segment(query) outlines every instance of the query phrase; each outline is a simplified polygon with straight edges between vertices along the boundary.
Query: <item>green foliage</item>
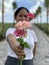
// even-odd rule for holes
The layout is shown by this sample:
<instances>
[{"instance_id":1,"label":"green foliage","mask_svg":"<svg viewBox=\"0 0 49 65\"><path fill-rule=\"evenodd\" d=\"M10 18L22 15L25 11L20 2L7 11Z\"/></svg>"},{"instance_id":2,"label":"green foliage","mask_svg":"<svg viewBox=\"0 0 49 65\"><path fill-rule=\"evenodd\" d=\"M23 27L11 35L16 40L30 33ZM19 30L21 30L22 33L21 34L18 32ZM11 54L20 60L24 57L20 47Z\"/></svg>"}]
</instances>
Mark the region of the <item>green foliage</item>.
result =
<instances>
[{"instance_id":1,"label":"green foliage","mask_svg":"<svg viewBox=\"0 0 49 65\"><path fill-rule=\"evenodd\" d=\"M17 7L17 3L15 1L11 4L13 5L13 9L14 11Z\"/></svg>"},{"instance_id":2,"label":"green foliage","mask_svg":"<svg viewBox=\"0 0 49 65\"><path fill-rule=\"evenodd\" d=\"M35 24L35 25L48 35L49 35L49 23L48 26L48 30L47 28L47 24L46 23L43 23L43 25L42 23L40 27L40 24Z\"/></svg>"},{"instance_id":3,"label":"green foliage","mask_svg":"<svg viewBox=\"0 0 49 65\"><path fill-rule=\"evenodd\" d=\"M44 4L46 8L49 8L49 0L47 0L43 1L46 3Z\"/></svg>"},{"instance_id":4,"label":"green foliage","mask_svg":"<svg viewBox=\"0 0 49 65\"><path fill-rule=\"evenodd\" d=\"M28 43L23 41L22 37L21 37L16 40L21 43L19 44L23 47L30 48L30 47Z\"/></svg>"},{"instance_id":5,"label":"green foliage","mask_svg":"<svg viewBox=\"0 0 49 65\"><path fill-rule=\"evenodd\" d=\"M8 28L12 27L12 23L4 23L4 33L2 35L2 24L0 22L0 39L5 39L5 35Z\"/></svg>"},{"instance_id":6,"label":"green foliage","mask_svg":"<svg viewBox=\"0 0 49 65\"><path fill-rule=\"evenodd\" d=\"M3 37L2 32L0 32L0 41L1 41Z\"/></svg>"},{"instance_id":7,"label":"green foliage","mask_svg":"<svg viewBox=\"0 0 49 65\"><path fill-rule=\"evenodd\" d=\"M23 41L22 37L21 37L16 40L21 43L23 42Z\"/></svg>"},{"instance_id":8,"label":"green foliage","mask_svg":"<svg viewBox=\"0 0 49 65\"><path fill-rule=\"evenodd\" d=\"M38 11L40 14L42 9L40 5L38 8Z\"/></svg>"},{"instance_id":9,"label":"green foliage","mask_svg":"<svg viewBox=\"0 0 49 65\"><path fill-rule=\"evenodd\" d=\"M30 48L30 47L27 42L23 42L24 47L29 48Z\"/></svg>"},{"instance_id":10,"label":"green foliage","mask_svg":"<svg viewBox=\"0 0 49 65\"><path fill-rule=\"evenodd\" d=\"M6 33L6 32L8 28L12 27L12 23L5 23L4 28L4 38Z\"/></svg>"}]
</instances>

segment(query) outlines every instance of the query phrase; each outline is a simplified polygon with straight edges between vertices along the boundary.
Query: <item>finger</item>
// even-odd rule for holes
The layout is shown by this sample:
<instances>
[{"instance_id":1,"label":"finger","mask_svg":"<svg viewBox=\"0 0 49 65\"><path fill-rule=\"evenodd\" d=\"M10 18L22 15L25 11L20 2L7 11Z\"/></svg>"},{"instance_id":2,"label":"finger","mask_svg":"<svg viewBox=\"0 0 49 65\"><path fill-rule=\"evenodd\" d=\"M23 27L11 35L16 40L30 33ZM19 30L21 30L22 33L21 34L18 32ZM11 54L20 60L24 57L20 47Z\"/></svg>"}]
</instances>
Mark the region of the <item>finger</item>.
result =
<instances>
[{"instance_id":1,"label":"finger","mask_svg":"<svg viewBox=\"0 0 49 65\"><path fill-rule=\"evenodd\" d=\"M24 55L22 56L17 56L20 58L25 58L27 56Z\"/></svg>"},{"instance_id":2,"label":"finger","mask_svg":"<svg viewBox=\"0 0 49 65\"><path fill-rule=\"evenodd\" d=\"M23 49L23 48L20 44L18 47L19 49Z\"/></svg>"},{"instance_id":3,"label":"finger","mask_svg":"<svg viewBox=\"0 0 49 65\"><path fill-rule=\"evenodd\" d=\"M25 55L24 51L16 49L16 54L20 56L21 56Z\"/></svg>"},{"instance_id":4,"label":"finger","mask_svg":"<svg viewBox=\"0 0 49 65\"><path fill-rule=\"evenodd\" d=\"M22 53L17 53L18 56L24 56L26 54Z\"/></svg>"},{"instance_id":5,"label":"finger","mask_svg":"<svg viewBox=\"0 0 49 65\"><path fill-rule=\"evenodd\" d=\"M16 52L23 53L24 53L24 50L22 49L16 48Z\"/></svg>"}]
</instances>

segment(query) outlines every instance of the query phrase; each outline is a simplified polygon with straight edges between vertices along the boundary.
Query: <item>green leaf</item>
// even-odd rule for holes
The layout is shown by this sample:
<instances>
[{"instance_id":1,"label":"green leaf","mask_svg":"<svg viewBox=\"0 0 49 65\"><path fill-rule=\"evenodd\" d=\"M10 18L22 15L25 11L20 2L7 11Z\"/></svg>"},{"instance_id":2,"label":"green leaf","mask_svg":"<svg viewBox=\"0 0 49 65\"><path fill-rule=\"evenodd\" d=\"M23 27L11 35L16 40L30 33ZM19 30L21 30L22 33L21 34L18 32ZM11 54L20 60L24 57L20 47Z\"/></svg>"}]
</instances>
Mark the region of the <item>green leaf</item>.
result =
<instances>
[{"instance_id":1,"label":"green leaf","mask_svg":"<svg viewBox=\"0 0 49 65\"><path fill-rule=\"evenodd\" d=\"M23 46L27 48L30 48L29 44L27 42L23 42Z\"/></svg>"},{"instance_id":2,"label":"green leaf","mask_svg":"<svg viewBox=\"0 0 49 65\"><path fill-rule=\"evenodd\" d=\"M16 40L21 43L19 44L23 47L30 48L30 47L28 43L23 41L22 37L21 37Z\"/></svg>"},{"instance_id":3,"label":"green leaf","mask_svg":"<svg viewBox=\"0 0 49 65\"><path fill-rule=\"evenodd\" d=\"M22 36L21 38L18 38L17 41L21 43L23 42Z\"/></svg>"}]
</instances>

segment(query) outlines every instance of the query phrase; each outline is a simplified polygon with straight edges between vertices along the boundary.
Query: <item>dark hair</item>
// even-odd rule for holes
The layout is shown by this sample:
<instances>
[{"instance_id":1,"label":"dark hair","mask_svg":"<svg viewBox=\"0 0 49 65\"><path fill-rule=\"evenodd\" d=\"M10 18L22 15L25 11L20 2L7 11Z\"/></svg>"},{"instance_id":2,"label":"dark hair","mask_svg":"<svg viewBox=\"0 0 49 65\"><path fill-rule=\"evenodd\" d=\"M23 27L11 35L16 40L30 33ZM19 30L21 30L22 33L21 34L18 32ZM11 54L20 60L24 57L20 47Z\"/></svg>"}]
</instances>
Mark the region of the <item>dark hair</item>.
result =
<instances>
[{"instance_id":1,"label":"dark hair","mask_svg":"<svg viewBox=\"0 0 49 65\"><path fill-rule=\"evenodd\" d=\"M14 20L21 9L24 9L29 13L28 9L24 7L21 7L17 9L14 14Z\"/></svg>"}]
</instances>

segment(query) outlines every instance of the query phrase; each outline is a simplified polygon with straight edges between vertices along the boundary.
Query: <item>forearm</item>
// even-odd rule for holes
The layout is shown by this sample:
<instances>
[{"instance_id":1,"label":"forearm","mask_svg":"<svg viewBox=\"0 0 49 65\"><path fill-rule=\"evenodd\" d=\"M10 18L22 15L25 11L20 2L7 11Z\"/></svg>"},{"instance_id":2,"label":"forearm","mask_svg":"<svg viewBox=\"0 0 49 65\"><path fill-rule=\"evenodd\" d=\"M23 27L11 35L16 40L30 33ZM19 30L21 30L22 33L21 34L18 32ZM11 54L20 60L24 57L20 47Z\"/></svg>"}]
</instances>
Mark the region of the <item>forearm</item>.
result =
<instances>
[{"instance_id":1,"label":"forearm","mask_svg":"<svg viewBox=\"0 0 49 65\"><path fill-rule=\"evenodd\" d=\"M34 57L36 53L36 41L34 44L33 55Z\"/></svg>"},{"instance_id":2,"label":"forearm","mask_svg":"<svg viewBox=\"0 0 49 65\"><path fill-rule=\"evenodd\" d=\"M11 34L9 35L8 35L7 39L8 43L13 51L14 51L15 48L14 48L16 45L16 41L15 37Z\"/></svg>"},{"instance_id":3,"label":"forearm","mask_svg":"<svg viewBox=\"0 0 49 65\"><path fill-rule=\"evenodd\" d=\"M22 46L18 45L16 40L14 36L13 38L13 35L10 34L7 38L7 40L11 48L18 57L24 56L25 54L24 53L24 49L23 51Z\"/></svg>"}]
</instances>

